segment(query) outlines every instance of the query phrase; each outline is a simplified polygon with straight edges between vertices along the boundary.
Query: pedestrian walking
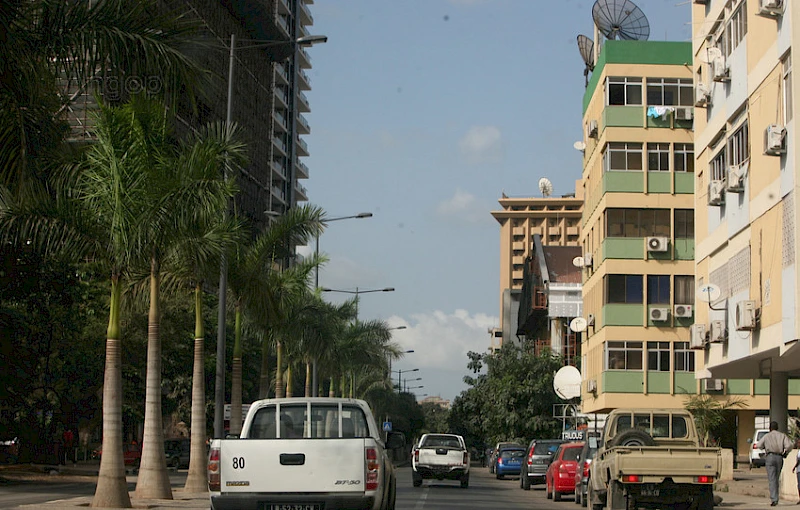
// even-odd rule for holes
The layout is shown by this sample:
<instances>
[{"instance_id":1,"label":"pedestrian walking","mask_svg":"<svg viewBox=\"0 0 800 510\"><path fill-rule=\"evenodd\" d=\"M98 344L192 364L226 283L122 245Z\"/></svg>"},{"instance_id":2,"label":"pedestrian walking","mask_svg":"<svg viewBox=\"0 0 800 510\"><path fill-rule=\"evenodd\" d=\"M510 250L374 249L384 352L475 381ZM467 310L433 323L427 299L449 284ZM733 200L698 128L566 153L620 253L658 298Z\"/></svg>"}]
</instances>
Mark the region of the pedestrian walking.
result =
<instances>
[{"instance_id":1,"label":"pedestrian walking","mask_svg":"<svg viewBox=\"0 0 800 510\"><path fill-rule=\"evenodd\" d=\"M799 498L800 498L800 470L797 468L800 467L800 439L795 439L795 447L798 451L796 457L796 462L793 468L792 467L792 472L796 474L797 479L798 493ZM799 499L797 503L800 506L800 499Z\"/></svg>"},{"instance_id":2,"label":"pedestrian walking","mask_svg":"<svg viewBox=\"0 0 800 510\"><path fill-rule=\"evenodd\" d=\"M777 506L779 498L779 481L784 459L788 454L792 447L792 443L788 436L778 430L778 425L777 421L771 421L769 427L769 432L757 443L756 447L766 451L765 464L768 478L771 506Z\"/></svg>"}]
</instances>

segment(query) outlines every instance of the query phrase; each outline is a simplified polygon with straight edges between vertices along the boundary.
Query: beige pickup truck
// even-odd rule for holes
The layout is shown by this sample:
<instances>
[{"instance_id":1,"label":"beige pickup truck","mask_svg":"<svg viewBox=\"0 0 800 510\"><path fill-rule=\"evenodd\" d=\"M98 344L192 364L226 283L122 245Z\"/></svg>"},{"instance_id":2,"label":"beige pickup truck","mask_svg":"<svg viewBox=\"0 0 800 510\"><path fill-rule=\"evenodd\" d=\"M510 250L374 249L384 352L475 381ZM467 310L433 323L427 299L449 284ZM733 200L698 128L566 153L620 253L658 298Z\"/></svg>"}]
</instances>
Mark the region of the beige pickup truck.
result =
<instances>
[{"instance_id":1,"label":"beige pickup truck","mask_svg":"<svg viewBox=\"0 0 800 510\"><path fill-rule=\"evenodd\" d=\"M683 409L618 409L611 412L606 419L602 441L590 468L588 500L594 510L611 509L660 508L664 507L703 510L713 510L713 484L718 478L722 469L721 449L699 446L699 439L691 413Z\"/></svg>"}]
</instances>

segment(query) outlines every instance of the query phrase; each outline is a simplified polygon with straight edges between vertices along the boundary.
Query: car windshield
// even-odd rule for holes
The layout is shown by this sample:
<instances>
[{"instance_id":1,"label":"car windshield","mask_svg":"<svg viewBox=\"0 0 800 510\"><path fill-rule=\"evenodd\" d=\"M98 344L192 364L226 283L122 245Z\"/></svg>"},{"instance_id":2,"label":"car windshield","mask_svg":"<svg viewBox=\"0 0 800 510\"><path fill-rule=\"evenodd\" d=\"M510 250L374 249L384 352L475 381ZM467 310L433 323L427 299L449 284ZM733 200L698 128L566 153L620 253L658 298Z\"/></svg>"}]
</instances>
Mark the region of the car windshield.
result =
<instances>
[{"instance_id":1,"label":"car windshield","mask_svg":"<svg viewBox=\"0 0 800 510\"><path fill-rule=\"evenodd\" d=\"M567 461L576 461L580 453L581 449L580 447L571 447L569 448L565 448L563 453L562 460Z\"/></svg>"},{"instance_id":2,"label":"car windshield","mask_svg":"<svg viewBox=\"0 0 800 510\"><path fill-rule=\"evenodd\" d=\"M501 458L505 459L514 458L519 458L524 456L524 450L503 450L501 453Z\"/></svg>"},{"instance_id":3,"label":"car windshield","mask_svg":"<svg viewBox=\"0 0 800 510\"><path fill-rule=\"evenodd\" d=\"M557 442L549 442L547 443L537 443L534 447L534 455L546 455L554 453L557 449L561 443Z\"/></svg>"}]
</instances>

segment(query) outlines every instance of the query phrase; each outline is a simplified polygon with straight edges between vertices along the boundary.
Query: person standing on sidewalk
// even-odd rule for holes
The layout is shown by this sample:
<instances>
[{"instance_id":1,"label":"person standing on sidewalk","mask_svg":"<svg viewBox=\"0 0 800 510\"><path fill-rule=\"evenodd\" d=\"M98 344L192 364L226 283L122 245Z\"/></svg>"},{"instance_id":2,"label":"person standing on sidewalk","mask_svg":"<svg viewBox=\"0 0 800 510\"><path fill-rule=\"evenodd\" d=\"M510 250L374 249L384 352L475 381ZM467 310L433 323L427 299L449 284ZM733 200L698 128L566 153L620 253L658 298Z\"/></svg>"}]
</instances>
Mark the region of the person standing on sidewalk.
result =
<instances>
[{"instance_id":1,"label":"person standing on sidewalk","mask_svg":"<svg viewBox=\"0 0 800 510\"><path fill-rule=\"evenodd\" d=\"M771 421L769 427L769 432L757 443L756 447L760 449L764 449L766 453L765 464L768 478L771 506L777 506L779 498L779 480L784 458L792 448L792 443L788 436L778 430L778 425L777 421Z\"/></svg>"}]
</instances>

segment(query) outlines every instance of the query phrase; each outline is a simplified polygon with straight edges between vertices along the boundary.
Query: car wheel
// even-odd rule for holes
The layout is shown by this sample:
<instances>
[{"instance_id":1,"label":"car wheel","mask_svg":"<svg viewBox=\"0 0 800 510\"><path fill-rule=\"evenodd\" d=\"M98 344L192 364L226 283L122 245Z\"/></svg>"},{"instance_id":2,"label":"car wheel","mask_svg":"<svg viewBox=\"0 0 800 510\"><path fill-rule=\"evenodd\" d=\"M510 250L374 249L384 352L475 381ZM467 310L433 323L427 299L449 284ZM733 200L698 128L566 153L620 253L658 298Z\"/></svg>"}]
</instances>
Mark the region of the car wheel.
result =
<instances>
[{"instance_id":1,"label":"car wheel","mask_svg":"<svg viewBox=\"0 0 800 510\"><path fill-rule=\"evenodd\" d=\"M498 480L503 479L504 479L504 475L498 473L497 472L496 477Z\"/></svg>"},{"instance_id":2,"label":"car wheel","mask_svg":"<svg viewBox=\"0 0 800 510\"><path fill-rule=\"evenodd\" d=\"M465 489L469 487L469 474L462 476L460 482L461 488L463 488Z\"/></svg>"},{"instance_id":3,"label":"car wheel","mask_svg":"<svg viewBox=\"0 0 800 510\"><path fill-rule=\"evenodd\" d=\"M420 487L422 484L422 477L415 472L412 472L412 482L414 487Z\"/></svg>"},{"instance_id":4,"label":"car wheel","mask_svg":"<svg viewBox=\"0 0 800 510\"><path fill-rule=\"evenodd\" d=\"M589 500L588 492L583 494L582 495L581 502L581 506L585 508L586 507L588 506L588 498Z\"/></svg>"},{"instance_id":5,"label":"car wheel","mask_svg":"<svg viewBox=\"0 0 800 510\"><path fill-rule=\"evenodd\" d=\"M553 495L550 490L550 486L549 483L546 482L546 489L545 487L546 493L546 499L552 499Z\"/></svg>"},{"instance_id":6,"label":"car wheel","mask_svg":"<svg viewBox=\"0 0 800 510\"><path fill-rule=\"evenodd\" d=\"M560 492L554 488L553 493L553 501L558 502L562 500L562 496L561 492Z\"/></svg>"},{"instance_id":7,"label":"car wheel","mask_svg":"<svg viewBox=\"0 0 800 510\"><path fill-rule=\"evenodd\" d=\"M527 475L523 474L521 476L521 485L523 490L530 490L531 486L531 482L529 477Z\"/></svg>"},{"instance_id":8,"label":"car wheel","mask_svg":"<svg viewBox=\"0 0 800 510\"><path fill-rule=\"evenodd\" d=\"M581 492L579 487L577 487L575 491L574 503L577 505L580 505L581 503Z\"/></svg>"}]
</instances>

